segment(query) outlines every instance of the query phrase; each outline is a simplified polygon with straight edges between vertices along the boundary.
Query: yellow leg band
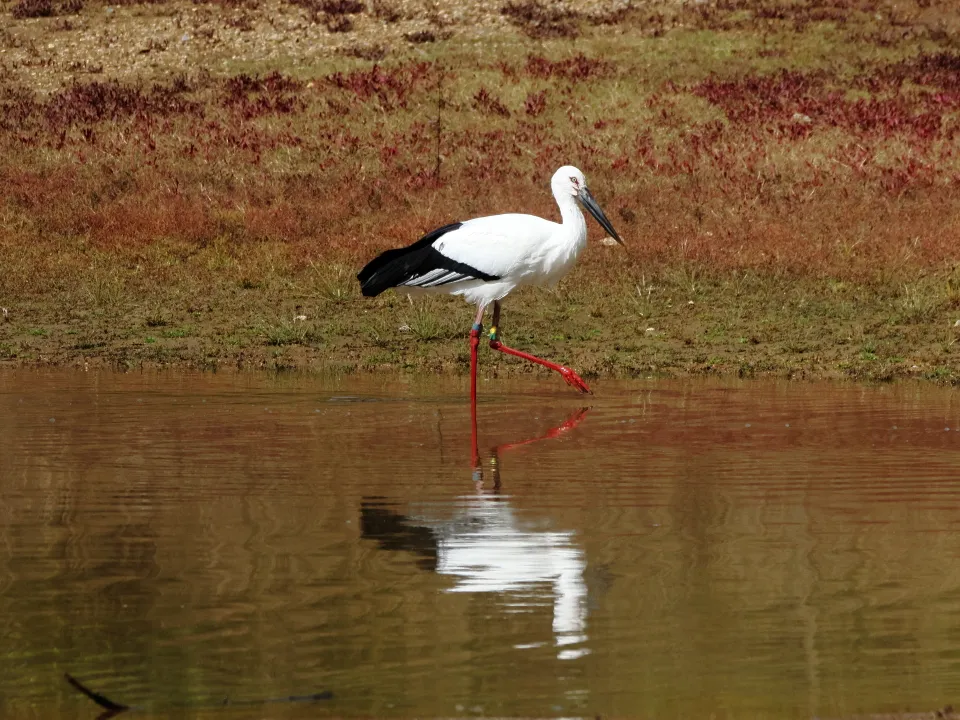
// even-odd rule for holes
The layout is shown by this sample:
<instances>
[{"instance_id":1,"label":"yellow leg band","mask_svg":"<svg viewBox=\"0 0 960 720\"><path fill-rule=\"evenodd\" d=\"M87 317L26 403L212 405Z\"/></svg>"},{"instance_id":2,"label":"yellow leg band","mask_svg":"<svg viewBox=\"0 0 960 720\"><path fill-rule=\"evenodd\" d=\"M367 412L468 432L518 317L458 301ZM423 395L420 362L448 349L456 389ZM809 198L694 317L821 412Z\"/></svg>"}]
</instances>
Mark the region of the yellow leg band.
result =
<instances>
[{"instance_id":1,"label":"yellow leg band","mask_svg":"<svg viewBox=\"0 0 960 720\"><path fill-rule=\"evenodd\" d=\"M493 340L497 339L498 330L496 326L494 326L490 328L489 335L489 339Z\"/></svg>"}]
</instances>

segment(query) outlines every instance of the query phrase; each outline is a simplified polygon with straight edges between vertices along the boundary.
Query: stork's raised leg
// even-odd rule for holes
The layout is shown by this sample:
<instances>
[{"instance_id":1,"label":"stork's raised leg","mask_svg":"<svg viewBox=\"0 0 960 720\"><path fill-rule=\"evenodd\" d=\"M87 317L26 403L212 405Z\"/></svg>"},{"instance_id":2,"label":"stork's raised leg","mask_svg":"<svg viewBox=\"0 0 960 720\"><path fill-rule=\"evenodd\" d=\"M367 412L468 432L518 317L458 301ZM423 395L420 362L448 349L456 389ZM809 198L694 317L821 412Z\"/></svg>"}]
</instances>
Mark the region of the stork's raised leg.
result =
<instances>
[{"instance_id":1,"label":"stork's raised leg","mask_svg":"<svg viewBox=\"0 0 960 720\"><path fill-rule=\"evenodd\" d=\"M524 352L509 347L503 344L499 339L500 302L495 300L494 304L492 326L490 332L490 347L495 350L519 357L544 366L560 373L566 383L582 393L592 394L591 390L578 374L571 369Z\"/></svg>"}]
</instances>

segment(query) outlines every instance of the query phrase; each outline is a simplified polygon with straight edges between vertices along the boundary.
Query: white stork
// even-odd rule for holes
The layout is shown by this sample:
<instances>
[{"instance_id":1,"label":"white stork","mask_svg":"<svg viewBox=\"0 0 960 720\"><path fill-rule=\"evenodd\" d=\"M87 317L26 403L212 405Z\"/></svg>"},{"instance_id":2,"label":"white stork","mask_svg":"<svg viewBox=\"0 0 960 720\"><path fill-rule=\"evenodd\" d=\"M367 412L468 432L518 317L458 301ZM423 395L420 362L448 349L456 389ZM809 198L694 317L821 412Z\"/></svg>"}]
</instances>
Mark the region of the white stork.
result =
<instances>
[{"instance_id":1,"label":"white stork","mask_svg":"<svg viewBox=\"0 0 960 720\"><path fill-rule=\"evenodd\" d=\"M586 221L578 205L584 206L615 241L624 244L589 191L583 173L575 167L563 166L552 176L551 186L563 220L560 224L527 214L503 214L472 219L443 226L427 234L410 246L386 251L368 263L357 275L364 296L376 296L390 288L402 288L409 292L439 292L461 296L478 307L470 336L471 358L471 398L476 398L477 351L485 308L493 302L493 319L489 335L491 348L532 361L559 372L567 383L583 393L590 393L589 387L573 370L504 345L499 338L500 301L517 287L524 285L552 286L570 270L587 243Z\"/></svg>"}]
</instances>

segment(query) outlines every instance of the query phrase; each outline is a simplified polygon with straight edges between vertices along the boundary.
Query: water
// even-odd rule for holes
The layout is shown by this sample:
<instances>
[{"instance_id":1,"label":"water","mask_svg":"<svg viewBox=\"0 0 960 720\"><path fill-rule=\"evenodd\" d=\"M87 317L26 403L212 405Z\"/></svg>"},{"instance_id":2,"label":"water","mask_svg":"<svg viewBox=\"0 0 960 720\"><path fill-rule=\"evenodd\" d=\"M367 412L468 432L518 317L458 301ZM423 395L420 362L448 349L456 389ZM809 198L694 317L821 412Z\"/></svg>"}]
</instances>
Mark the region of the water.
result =
<instances>
[{"instance_id":1,"label":"water","mask_svg":"<svg viewBox=\"0 0 960 720\"><path fill-rule=\"evenodd\" d=\"M478 416L480 472L471 467L471 427L464 380L327 380L293 377L5 372L0 380L0 717L96 717L97 708L63 682L65 671L117 701L146 708L150 717L303 718L331 715L488 715L803 718L935 709L960 698L960 405L956 391L911 384L877 387L806 383L596 382L598 394L585 402L555 379L483 383ZM334 698L313 703L220 704L326 691Z\"/></svg>"}]
</instances>

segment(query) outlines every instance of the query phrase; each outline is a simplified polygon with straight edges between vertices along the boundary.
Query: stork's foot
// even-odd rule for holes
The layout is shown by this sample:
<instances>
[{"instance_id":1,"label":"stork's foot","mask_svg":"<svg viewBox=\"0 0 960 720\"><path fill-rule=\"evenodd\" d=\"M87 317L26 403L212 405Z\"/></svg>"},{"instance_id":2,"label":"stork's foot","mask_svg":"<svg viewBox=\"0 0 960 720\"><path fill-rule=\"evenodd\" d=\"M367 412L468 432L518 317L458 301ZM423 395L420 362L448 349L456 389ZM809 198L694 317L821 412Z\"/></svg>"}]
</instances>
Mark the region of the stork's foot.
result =
<instances>
[{"instance_id":1,"label":"stork's foot","mask_svg":"<svg viewBox=\"0 0 960 720\"><path fill-rule=\"evenodd\" d=\"M576 372L569 368L562 365L558 370L566 383L580 392L584 394L592 394L591 390L583 380Z\"/></svg>"}]
</instances>

